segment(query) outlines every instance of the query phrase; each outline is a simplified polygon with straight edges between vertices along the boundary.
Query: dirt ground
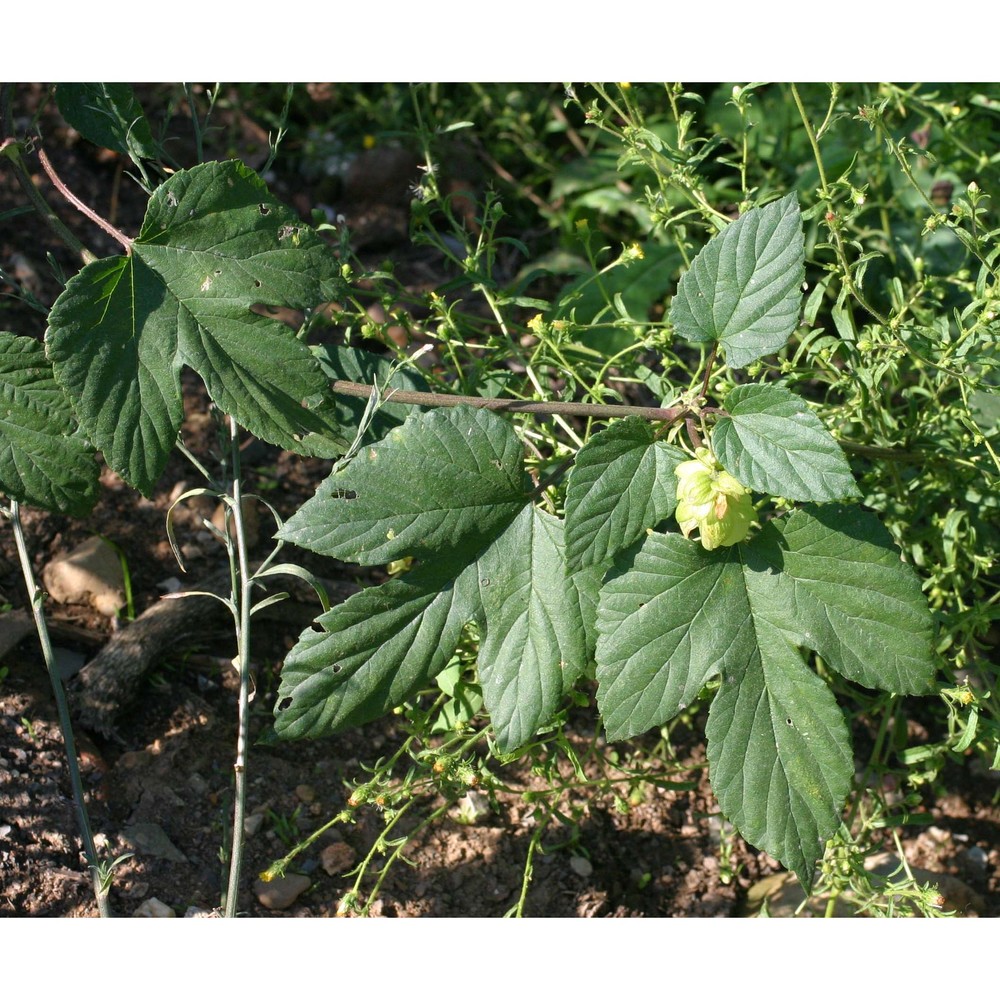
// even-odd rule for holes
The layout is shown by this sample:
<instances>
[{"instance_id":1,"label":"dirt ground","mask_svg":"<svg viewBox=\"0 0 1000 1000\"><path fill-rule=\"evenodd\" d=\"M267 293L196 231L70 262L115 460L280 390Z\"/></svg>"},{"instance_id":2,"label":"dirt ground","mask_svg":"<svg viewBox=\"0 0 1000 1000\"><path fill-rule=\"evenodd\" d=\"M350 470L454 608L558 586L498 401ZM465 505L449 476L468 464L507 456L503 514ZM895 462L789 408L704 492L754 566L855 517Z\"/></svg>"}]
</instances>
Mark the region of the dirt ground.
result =
<instances>
[{"instance_id":1,"label":"dirt ground","mask_svg":"<svg viewBox=\"0 0 1000 1000\"><path fill-rule=\"evenodd\" d=\"M209 914L218 908L225 874L219 853L231 821L232 763L235 745L236 685L230 641L222 628L156 666L143 682L138 702L118 719L113 739L81 731L79 743L93 826L107 857L133 854L116 868L110 904L117 915L134 915L158 901L174 916ZM745 912L751 888L781 870L770 858L727 835L711 795L697 727L677 738L690 789L663 789L648 784L624 812L611 799L575 793L562 804L566 821L549 823L538 840L523 913L538 916L734 916ZM305 877L295 898L280 909L254 879L294 843L344 810L353 783L366 779L365 766L393 753L405 735L397 717L323 742L252 746L250 764L250 828L238 909L252 916L334 916L353 880L350 870L364 859L385 829L386 815L374 804L362 806L295 859L290 871ZM96 912L77 831L53 699L33 632L2 655L0 689L0 916L93 916ZM507 789L470 824L455 807L417 830L379 887L372 916L503 916L520 900L536 821L521 792L540 786L528 765L490 766ZM118 544L128 564L137 615L161 598L165 581L181 576L166 541L165 516L173 497L201 483L174 457L151 499L143 499L105 469L101 502L82 522L30 511L25 519L36 570L94 534ZM930 803L931 824L900 831L910 862L960 880L968 914L1000 916L1000 781L988 774L957 769L945 777L952 794ZM143 201L130 196L120 159L95 150L50 115L45 145L68 186L130 233L138 231ZM59 290L44 261L48 251L68 275L78 265L33 213L0 220L0 264L49 305ZM260 491L284 515L310 495L329 467L256 442L247 452L248 489ZM340 205L379 251L432 276L436 262L408 245L399 196L384 201L360 188ZM303 625L290 618L264 621L255 636L252 739L267 732L282 660ZM114 622L81 605L49 605L55 641L72 670L90 660L110 638ZM9 527L0 530L0 604L16 612L26 604ZM224 554L191 521L185 530L191 582L217 571ZM209 454L214 444L203 395L191 378L184 435L194 450ZM116 252L109 239L72 212L42 180L42 189L74 230L102 255ZM6 298L0 328L40 337L45 317ZM412 831L444 801L431 793L416 803L391 836ZM9 171L0 170L0 212L25 203ZM569 729L581 749L595 739L592 706ZM251 121L236 121L250 161L260 147L262 128ZM307 210L313 194L277 179L275 192ZM316 560L309 566L329 579L353 579L354 569ZM377 857L361 887L361 903L369 900L384 857ZM256 546L258 557L267 552L266 528Z\"/></svg>"}]
</instances>

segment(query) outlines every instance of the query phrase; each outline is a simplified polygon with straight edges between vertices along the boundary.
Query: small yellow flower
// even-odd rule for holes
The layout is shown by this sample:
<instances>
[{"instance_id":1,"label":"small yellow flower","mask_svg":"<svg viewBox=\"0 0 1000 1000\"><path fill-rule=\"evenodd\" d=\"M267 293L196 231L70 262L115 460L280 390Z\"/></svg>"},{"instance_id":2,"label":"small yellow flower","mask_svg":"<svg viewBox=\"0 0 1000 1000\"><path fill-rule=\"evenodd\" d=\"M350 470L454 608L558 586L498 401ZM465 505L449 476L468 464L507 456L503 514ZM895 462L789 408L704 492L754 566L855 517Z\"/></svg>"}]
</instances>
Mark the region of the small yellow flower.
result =
<instances>
[{"instance_id":1,"label":"small yellow flower","mask_svg":"<svg viewBox=\"0 0 1000 1000\"><path fill-rule=\"evenodd\" d=\"M676 468L678 502L675 515L682 532L687 539L695 529L699 529L699 540L706 550L733 545L745 539L756 519L749 490L723 469L708 449L703 447L696 450L696 458L679 464Z\"/></svg>"}]
</instances>

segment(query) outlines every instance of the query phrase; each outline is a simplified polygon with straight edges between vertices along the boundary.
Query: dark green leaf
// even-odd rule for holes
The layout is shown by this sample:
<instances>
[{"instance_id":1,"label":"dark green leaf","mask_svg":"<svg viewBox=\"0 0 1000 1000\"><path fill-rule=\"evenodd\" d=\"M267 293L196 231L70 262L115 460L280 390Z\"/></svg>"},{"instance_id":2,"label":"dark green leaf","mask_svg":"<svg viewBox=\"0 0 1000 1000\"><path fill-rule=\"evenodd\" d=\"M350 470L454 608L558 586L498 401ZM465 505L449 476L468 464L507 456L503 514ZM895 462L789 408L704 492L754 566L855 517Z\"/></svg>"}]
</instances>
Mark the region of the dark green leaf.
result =
<instances>
[{"instance_id":1,"label":"dark green leaf","mask_svg":"<svg viewBox=\"0 0 1000 1000\"><path fill-rule=\"evenodd\" d=\"M638 418L626 418L593 435L579 452L568 481L565 513L567 560L570 567L582 567L605 562L637 541L644 531L670 515L676 506L676 480L672 469L686 457L679 449L655 440L650 424Z\"/></svg>"},{"instance_id":2,"label":"dark green leaf","mask_svg":"<svg viewBox=\"0 0 1000 1000\"><path fill-rule=\"evenodd\" d=\"M726 674L712 704L706 729L712 786L722 811L747 841L781 860L807 886L811 883L815 863L823 855L825 843L838 827L841 809L849 792L854 771L848 728L829 688L807 667L781 634L760 620L754 622L754 645L744 670Z\"/></svg>"},{"instance_id":3,"label":"dark green leaf","mask_svg":"<svg viewBox=\"0 0 1000 1000\"><path fill-rule=\"evenodd\" d=\"M71 279L51 310L46 341L57 379L71 396L79 421L118 474L148 495L165 465L181 424L180 369L186 364L199 373L215 403L258 437L301 453L331 457L339 452L337 428L324 410L311 409L325 394L328 381L308 348L288 327L252 310L263 305L308 309L329 298L339 280L336 260L330 250L285 207L271 197L258 177L238 162L209 163L175 175L155 192L131 255L93 262Z\"/></svg>"},{"instance_id":4,"label":"dark green leaf","mask_svg":"<svg viewBox=\"0 0 1000 1000\"><path fill-rule=\"evenodd\" d=\"M484 697L501 748L508 751L527 742L554 713L564 692L578 679L589 658L578 595L572 582L566 577L563 553L563 522L528 505L479 560L479 580L486 626L480 650L480 674Z\"/></svg>"},{"instance_id":5,"label":"dark green leaf","mask_svg":"<svg viewBox=\"0 0 1000 1000\"><path fill-rule=\"evenodd\" d=\"M428 384L418 370L410 367L396 367L389 359L361 349L337 345L316 345L313 352L326 376L332 381L340 380L376 386L381 390L392 389L411 391L429 391ZM374 437L380 437L403 422L408 414L416 411L413 406L387 402L380 406L373 417L368 433ZM350 445L353 441L353 430L359 426L368 401L336 394L333 401L338 423L345 428L352 429Z\"/></svg>"},{"instance_id":6,"label":"dark green leaf","mask_svg":"<svg viewBox=\"0 0 1000 1000\"><path fill-rule=\"evenodd\" d=\"M141 106L135 97L130 85L123 83L65 83L57 86L56 99L60 112L68 123L94 144L138 158L156 159L159 153Z\"/></svg>"},{"instance_id":7,"label":"dark green leaf","mask_svg":"<svg viewBox=\"0 0 1000 1000\"><path fill-rule=\"evenodd\" d=\"M784 346L797 325L802 297L801 286L804 276L804 245L800 212L796 195L792 193L772 204L748 212L709 241L680 280L669 316L679 336L693 343L718 342L724 347L729 366L741 367Z\"/></svg>"},{"instance_id":8,"label":"dark green leaf","mask_svg":"<svg viewBox=\"0 0 1000 1000\"><path fill-rule=\"evenodd\" d=\"M524 453L511 425L490 411L461 407L412 415L382 441L366 448L343 469L331 475L313 498L287 523L280 536L328 555L371 563L417 554L423 563L402 577L357 595L317 620L322 633L307 629L287 660L277 710L276 731L289 737L316 736L375 717L405 699L448 663L465 623L476 622L484 633L478 662L485 703L492 716L499 746L507 752L531 737L556 709L560 696L589 663L598 570L568 575L563 555L562 522L535 510L522 464Z\"/></svg>"},{"instance_id":9,"label":"dark green leaf","mask_svg":"<svg viewBox=\"0 0 1000 1000\"><path fill-rule=\"evenodd\" d=\"M0 332L0 490L13 500L48 510L83 517L92 509L98 496L98 467L93 449L76 431L76 422L66 396L54 379L42 345L31 338Z\"/></svg>"},{"instance_id":10,"label":"dark green leaf","mask_svg":"<svg viewBox=\"0 0 1000 1000\"><path fill-rule=\"evenodd\" d=\"M610 739L622 739L663 724L685 707L711 678L720 678L708 728L712 780L724 811L749 841L768 850L808 882L823 841L834 831L853 772L846 727L828 690L805 663L799 649L815 650L828 666L859 683L904 694L930 691L934 675L931 618L916 575L905 565L876 517L855 507L829 505L801 510L771 522L750 542L709 552L675 534L648 536L629 558L622 557L600 592L597 655L598 701Z\"/></svg>"},{"instance_id":11,"label":"dark green leaf","mask_svg":"<svg viewBox=\"0 0 1000 1000\"><path fill-rule=\"evenodd\" d=\"M365 447L346 467L333 473L306 504L286 523L278 537L337 558L369 565L384 563L409 555L424 556L452 550L461 543L490 537L505 527L526 502L528 482L522 467L522 448L507 422L483 409L459 408L410 415L405 424L392 430L380 443Z\"/></svg>"}]
</instances>

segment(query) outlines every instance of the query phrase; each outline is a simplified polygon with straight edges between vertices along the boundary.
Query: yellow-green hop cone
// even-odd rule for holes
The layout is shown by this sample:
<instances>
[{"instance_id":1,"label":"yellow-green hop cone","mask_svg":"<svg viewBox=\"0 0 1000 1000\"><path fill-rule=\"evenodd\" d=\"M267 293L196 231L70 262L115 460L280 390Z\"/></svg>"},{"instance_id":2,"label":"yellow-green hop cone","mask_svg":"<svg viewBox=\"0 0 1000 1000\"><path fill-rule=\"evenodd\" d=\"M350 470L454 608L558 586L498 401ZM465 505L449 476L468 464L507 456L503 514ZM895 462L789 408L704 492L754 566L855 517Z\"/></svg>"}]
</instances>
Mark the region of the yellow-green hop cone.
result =
<instances>
[{"instance_id":1,"label":"yellow-green hop cone","mask_svg":"<svg viewBox=\"0 0 1000 1000\"><path fill-rule=\"evenodd\" d=\"M756 519L749 490L723 469L708 449L703 447L696 450L696 459L678 464L674 472L678 480L676 518L684 536L688 538L695 529L699 530L699 540L706 550L735 544L745 539Z\"/></svg>"}]
</instances>

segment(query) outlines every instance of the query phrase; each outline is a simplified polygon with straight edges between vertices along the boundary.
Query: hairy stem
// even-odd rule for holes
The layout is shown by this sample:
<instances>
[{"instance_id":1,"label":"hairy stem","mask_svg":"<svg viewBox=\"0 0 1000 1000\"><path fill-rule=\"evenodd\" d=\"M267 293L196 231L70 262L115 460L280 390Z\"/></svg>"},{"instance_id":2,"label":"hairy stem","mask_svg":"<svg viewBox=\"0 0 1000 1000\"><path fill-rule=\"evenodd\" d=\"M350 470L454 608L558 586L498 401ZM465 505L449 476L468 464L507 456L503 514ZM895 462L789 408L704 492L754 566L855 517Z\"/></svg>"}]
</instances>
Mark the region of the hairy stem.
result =
<instances>
[{"instance_id":1,"label":"hairy stem","mask_svg":"<svg viewBox=\"0 0 1000 1000\"><path fill-rule=\"evenodd\" d=\"M39 147L38 152L39 160L48 177L59 192L79 211L112 237L123 246L127 254L131 254L133 241L104 219L72 193L56 173L44 150Z\"/></svg>"},{"instance_id":2,"label":"hairy stem","mask_svg":"<svg viewBox=\"0 0 1000 1000\"><path fill-rule=\"evenodd\" d=\"M645 419L670 422L675 421L691 411L685 406L667 408L563 402L541 402L456 395L390 389L385 396L385 401L419 406L452 407L463 405L500 412L583 416L604 419L628 416L637 416ZM373 386L341 380L336 380L330 385L335 393L368 400L376 390Z\"/></svg>"},{"instance_id":3,"label":"hairy stem","mask_svg":"<svg viewBox=\"0 0 1000 1000\"><path fill-rule=\"evenodd\" d=\"M22 160L23 145L12 139L3 139L0 152L9 162L19 184L31 203L33 208L65 245L82 260L85 266L98 258L78 240L57 215L36 187Z\"/></svg>"}]
</instances>

